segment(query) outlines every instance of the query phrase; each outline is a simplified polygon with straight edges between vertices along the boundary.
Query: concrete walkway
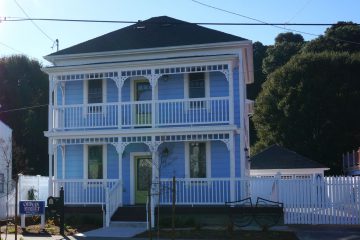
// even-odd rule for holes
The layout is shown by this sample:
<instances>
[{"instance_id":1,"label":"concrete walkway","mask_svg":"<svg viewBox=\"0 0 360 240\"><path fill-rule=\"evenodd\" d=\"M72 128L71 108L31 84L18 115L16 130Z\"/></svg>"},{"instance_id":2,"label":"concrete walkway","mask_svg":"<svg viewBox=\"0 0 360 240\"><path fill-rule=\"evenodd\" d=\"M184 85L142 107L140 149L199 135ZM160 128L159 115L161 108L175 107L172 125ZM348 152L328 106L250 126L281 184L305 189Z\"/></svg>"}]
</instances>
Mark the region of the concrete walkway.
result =
<instances>
[{"instance_id":1,"label":"concrete walkway","mask_svg":"<svg viewBox=\"0 0 360 240\"><path fill-rule=\"evenodd\" d=\"M289 230L294 231L299 240L360 240L360 225L293 225L289 226Z\"/></svg>"}]
</instances>

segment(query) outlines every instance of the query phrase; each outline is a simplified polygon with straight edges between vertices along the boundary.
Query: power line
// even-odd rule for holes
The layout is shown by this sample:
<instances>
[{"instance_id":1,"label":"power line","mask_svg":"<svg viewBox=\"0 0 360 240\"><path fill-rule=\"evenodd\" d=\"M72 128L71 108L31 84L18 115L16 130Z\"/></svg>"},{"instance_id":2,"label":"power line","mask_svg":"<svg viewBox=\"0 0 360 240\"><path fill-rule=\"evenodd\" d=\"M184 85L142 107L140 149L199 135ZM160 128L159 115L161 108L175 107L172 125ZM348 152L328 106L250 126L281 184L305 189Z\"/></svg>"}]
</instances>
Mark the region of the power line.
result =
<instances>
[{"instance_id":1,"label":"power line","mask_svg":"<svg viewBox=\"0 0 360 240\"><path fill-rule=\"evenodd\" d=\"M301 13L312 0L308 0L294 15L288 20L285 22L291 22L297 15Z\"/></svg>"},{"instance_id":2,"label":"power line","mask_svg":"<svg viewBox=\"0 0 360 240\"><path fill-rule=\"evenodd\" d=\"M37 25L34 21L30 20L37 29L45 36L53 43L55 40L51 38L48 34ZM26 16L30 19L31 19L31 18L21 6L17 1L18 0L14 0L14 1L16 4Z\"/></svg>"},{"instance_id":3,"label":"power line","mask_svg":"<svg viewBox=\"0 0 360 240\"><path fill-rule=\"evenodd\" d=\"M5 113L18 111L31 109L43 107L48 106L48 104L41 104L43 105L38 105L30 106L19 108L11 109L0 111L0 113Z\"/></svg>"},{"instance_id":4,"label":"power line","mask_svg":"<svg viewBox=\"0 0 360 240\"><path fill-rule=\"evenodd\" d=\"M14 48L2 42L0 42L0 45L5 46L7 48L20 53L23 54L24 54L24 53L18 50L17 50Z\"/></svg>"},{"instance_id":5,"label":"power line","mask_svg":"<svg viewBox=\"0 0 360 240\"><path fill-rule=\"evenodd\" d=\"M67 22L71 22L94 23L113 23L132 24L141 22L142 21L137 21L115 20L107 20L85 19L75 19L53 18L27 18L9 17L4 17L1 21L6 22L10 22L33 21L46 21ZM236 22L192 22L193 24L204 25L235 25L233 26L240 25L259 26L276 25L281 26L285 25L290 26L331 26L335 24L333 23L278 23L274 23L260 22L256 23ZM157 22L155 21L147 24L165 24L168 22ZM356 23L342 23L342 25L360 25Z\"/></svg>"},{"instance_id":6,"label":"power line","mask_svg":"<svg viewBox=\"0 0 360 240\"><path fill-rule=\"evenodd\" d=\"M279 26L279 25L268 23L264 21L251 17L241 14L227 10L210 5L206 4L196 0L189 0L200 5L210 8L220 11L228 13L234 15L238 16L254 21L261 23L265 25L269 25L273 27L288 31L296 32L299 33L313 36L318 37L319 37L322 35L310 33L293 29L288 28ZM343 42L355 44L360 45L360 43L346 40L334 38L332 36L331 39Z\"/></svg>"}]
</instances>

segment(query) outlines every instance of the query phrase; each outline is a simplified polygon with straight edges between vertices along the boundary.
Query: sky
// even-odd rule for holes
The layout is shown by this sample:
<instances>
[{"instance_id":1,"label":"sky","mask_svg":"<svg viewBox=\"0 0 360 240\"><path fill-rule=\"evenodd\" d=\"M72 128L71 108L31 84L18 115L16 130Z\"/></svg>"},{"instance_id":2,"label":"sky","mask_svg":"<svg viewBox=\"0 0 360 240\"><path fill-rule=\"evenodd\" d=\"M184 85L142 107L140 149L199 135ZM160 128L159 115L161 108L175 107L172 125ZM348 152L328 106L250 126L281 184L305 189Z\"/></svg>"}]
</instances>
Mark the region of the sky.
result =
<instances>
[{"instance_id":1,"label":"sky","mask_svg":"<svg viewBox=\"0 0 360 240\"><path fill-rule=\"evenodd\" d=\"M59 39L59 48L63 49L104 34L124 27L130 24L108 23L79 23L35 21L39 29L30 21L20 22L1 21L5 18L10 19L17 17L27 17L24 13L33 18L56 18L79 19L114 20L134 21L147 19L152 17L165 15L189 22L223 22L256 23L256 21L201 5L191 0L61 0L0 0L0 57L16 54L24 54L39 61L44 65L50 65L43 57L57 50L52 47L55 39ZM203 3L230 11L265 22L272 23L335 23L339 21L352 21L360 24L360 1L356 0L255 0L248 1L240 0L197 0ZM270 26L205 26L228 33L246 38L254 42L259 41L266 45L273 44L275 37L280 33L288 31ZM326 26L287 26L289 28L310 34L302 34L305 40L310 40L325 32Z\"/></svg>"}]
</instances>

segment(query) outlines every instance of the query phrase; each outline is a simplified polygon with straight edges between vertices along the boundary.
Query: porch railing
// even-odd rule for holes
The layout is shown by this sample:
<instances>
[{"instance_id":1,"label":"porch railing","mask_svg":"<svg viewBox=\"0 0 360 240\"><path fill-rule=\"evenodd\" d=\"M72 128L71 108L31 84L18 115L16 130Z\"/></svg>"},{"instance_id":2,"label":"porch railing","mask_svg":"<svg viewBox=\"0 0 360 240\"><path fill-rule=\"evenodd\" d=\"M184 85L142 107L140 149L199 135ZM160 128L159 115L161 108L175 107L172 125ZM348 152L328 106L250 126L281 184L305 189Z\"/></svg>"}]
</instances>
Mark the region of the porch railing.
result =
<instances>
[{"instance_id":1,"label":"porch railing","mask_svg":"<svg viewBox=\"0 0 360 240\"><path fill-rule=\"evenodd\" d=\"M57 196L59 192L61 185L64 189L64 198L65 204L72 205L101 205L105 203L106 197L106 188L112 189L119 180L112 180L104 179L98 180L92 179L86 180L88 179L69 179L61 180L63 179L52 180L54 191L53 196Z\"/></svg>"},{"instance_id":2,"label":"porch railing","mask_svg":"<svg viewBox=\"0 0 360 240\"><path fill-rule=\"evenodd\" d=\"M232 201L231 196L231 182L230 178L177 178L175 184L176 204L185 205L196 205L217 204L222 205L228 201ZM172 189L173 179L169 178L169 179L162 178L160 181L160 191L159 200L160 204L172 204ZM249 196L249 180L235 179L234 182L234 192L235 199L242 199Z\"/></svg>"},{"instance_id":3,"label":"porch railing","mask_svg":"<svg viewBox=\"0 0 360 240\"><path fill-rule=\"evenodd\" d=\"M172 126L181 126L207 124L228 124L230 121L229 117L230 115L229 97L215 97L211 98L187 99L163 100L128 102L114 103L92 104L63 105L53 106L53 128L57 130L91 129L124 128L151 126L159 127ZM152 104L155 103L155 113L152 113ZM155 119L154 124L151 122Z\"/></svg>"}]
</instances>

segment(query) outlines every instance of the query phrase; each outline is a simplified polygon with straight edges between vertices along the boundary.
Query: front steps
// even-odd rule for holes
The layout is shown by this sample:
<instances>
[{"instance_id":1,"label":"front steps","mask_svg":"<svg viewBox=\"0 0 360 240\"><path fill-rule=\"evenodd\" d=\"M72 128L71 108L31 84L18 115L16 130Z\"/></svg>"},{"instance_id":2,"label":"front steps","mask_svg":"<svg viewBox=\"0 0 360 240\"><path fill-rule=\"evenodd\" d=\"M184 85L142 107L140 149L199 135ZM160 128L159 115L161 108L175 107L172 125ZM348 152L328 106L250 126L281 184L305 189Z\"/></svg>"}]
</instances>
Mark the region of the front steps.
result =
<instances>
[{"instance_id":1,"label":"front steps","mask_svg":"<svg viewBox=\"0 0 360 240\"><path fill-rule=\"evenodd\" d=\"M145 205L131 205L127 206L119 207L112 217L111 218L111 222L117 222L117 223L121 222L125 222L142 223L146 223L146 218L147 214L146 213L146 209Z\"/></svg>"}]
</instances>

